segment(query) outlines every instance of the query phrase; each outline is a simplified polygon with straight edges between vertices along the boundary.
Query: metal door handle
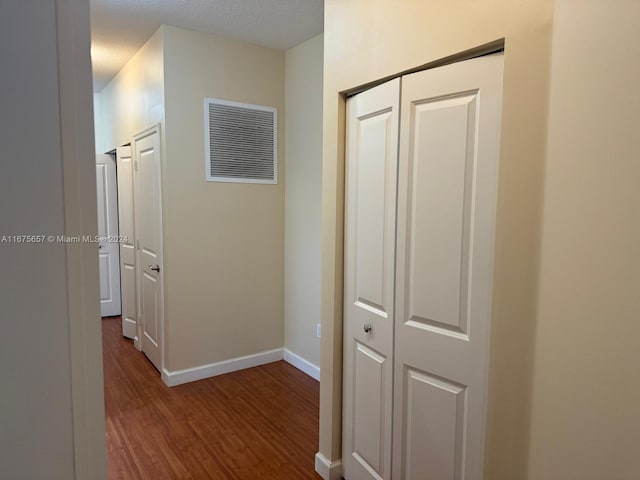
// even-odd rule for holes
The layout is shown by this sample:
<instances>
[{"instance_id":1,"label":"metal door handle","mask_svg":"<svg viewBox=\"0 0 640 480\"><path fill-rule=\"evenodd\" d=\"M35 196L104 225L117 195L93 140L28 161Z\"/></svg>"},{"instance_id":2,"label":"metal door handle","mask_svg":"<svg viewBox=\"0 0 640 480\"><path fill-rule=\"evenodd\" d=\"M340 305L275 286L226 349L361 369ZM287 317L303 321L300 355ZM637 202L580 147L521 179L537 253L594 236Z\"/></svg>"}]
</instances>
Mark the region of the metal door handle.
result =
<instances>
[{"instance_id":1,"label":"metal door handle","mask_svg":"<svg viewBox=\"0 0 640 480\"><path fill-rule=\"evenodd\" d=\"M160 271L160 269L159 265L154 265L156 266L149 265L151 266L148 266L149 269L158 272Z\"/></svg>"},{"instance_id":2,"label":"metal door handle","mask_svg":"<svg viewBox=\"0 0 640 480\"><path fill-rule=\"evenodd\" d=\"M370 333L372 330L372 325L369 323L365 324L364 324L363 328L365 333Z\"/></svg>"}]
</instances>

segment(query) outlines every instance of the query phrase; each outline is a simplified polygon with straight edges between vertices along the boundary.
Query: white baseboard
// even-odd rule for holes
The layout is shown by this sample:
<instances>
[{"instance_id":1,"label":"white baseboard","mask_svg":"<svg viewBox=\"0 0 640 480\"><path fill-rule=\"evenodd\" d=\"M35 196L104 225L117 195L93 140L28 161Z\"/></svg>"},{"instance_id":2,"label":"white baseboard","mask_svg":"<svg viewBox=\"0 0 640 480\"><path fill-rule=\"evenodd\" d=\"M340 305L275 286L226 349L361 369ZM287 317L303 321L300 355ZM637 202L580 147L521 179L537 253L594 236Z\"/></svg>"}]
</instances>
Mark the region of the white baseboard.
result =
<instances>
[{"instance_id":1,"label":"white baseboard","mask_svg":"<svg viewBox=\"0 0 640 480\"><path fill-rule=\"evenodd\" d=\"M320 380L320 368L298 355L284 348L284 360L300 370L313 378L318 381Z\"/></svg>"},{"instance_id":2,"label":"white baseboard","mask_svg":"<svg viewBox=\"0 0 640 480\"><path fill-rule=\"evenodd\" d=\"M342 465L340 459L333 462L330 462L322 453L318 452L315 456L315 471L325 480L342 480Z\"/></svg>"},{"instance_id":3,"label":"white baseboard","mask_svg":"<svg viewBox=\"0 0 640 480\"><path fill-rule=\"evenodd\" d=\"M182 370L172 371L163 368L162 375L162 379L166 385L170 387L215 376L240 370L278 361L283 359L283 349L275 349L268 351L262 352L255 354L231 359L197 367Z\"/></svg>"}]
</instances>

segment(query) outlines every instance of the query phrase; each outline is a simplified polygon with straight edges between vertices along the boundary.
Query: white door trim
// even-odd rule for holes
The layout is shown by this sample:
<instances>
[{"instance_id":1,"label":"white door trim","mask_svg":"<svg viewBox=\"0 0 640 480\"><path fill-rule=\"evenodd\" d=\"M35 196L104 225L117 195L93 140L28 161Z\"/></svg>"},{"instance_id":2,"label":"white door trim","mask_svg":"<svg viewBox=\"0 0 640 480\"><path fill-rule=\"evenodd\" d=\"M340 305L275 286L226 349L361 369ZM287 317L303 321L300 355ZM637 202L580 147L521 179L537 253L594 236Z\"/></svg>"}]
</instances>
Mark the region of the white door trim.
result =
<instances>
[{"instance_id":1,"label":"white door trim","mask_svg":"<svg viewBox=\"0 0 640 480\"><path fill-rule=\"evenodd\" d=\"M95 172L95 163L87 160L95 158L92 106L92 80L90 64L90 16L88 0L73 2L56 1L56 12L61 141L66 235L97 234L97 218ZM94 243L66 243L67 278L61 280L67 282L69 313L69 330L75 478L106 479L106 459L103 373L97 247Z\"/></svg>"},{"instance_id":2,"label":"white door trim","mask_svg":"<svg viewBox=\"0 0 640 480\"><path fill-rule=\"evenodd\" d=\"M279 348L271 350L225 360L205 365L180 370L170 371L163 367L161 376L163 381L167 386L171 387L237 371L283 360L283 349Z\"/></svg>"},{"instance_id":3,"label":"white door trim","mask_svg":"<svg viewBox=\"0 0 640 480\"><path fill-rule=\"evenodd\" d=\"M322 453L318 452L315 456L315 471L320 475L323 480L340 480L343 478L341 473L342 471L342 463L341 459L332 462L327 459Z\"/></svg>"}]
</instances>

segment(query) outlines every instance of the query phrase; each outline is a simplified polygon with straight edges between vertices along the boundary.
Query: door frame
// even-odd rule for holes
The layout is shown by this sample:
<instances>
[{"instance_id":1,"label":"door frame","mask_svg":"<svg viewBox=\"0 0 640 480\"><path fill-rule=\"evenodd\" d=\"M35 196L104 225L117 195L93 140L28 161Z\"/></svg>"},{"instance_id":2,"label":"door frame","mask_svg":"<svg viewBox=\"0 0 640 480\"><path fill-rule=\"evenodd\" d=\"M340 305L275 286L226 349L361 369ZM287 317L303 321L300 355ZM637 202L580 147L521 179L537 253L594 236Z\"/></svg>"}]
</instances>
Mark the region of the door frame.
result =
<instances>
[{"instance_id":1,"label":"door frame","mask_svg":"<svg viewBox=\"0 0 640 480\"><path fill-rule=\"evenodd\" d=\"M163 157L161 135L161 123L155 123L155 124L141 131L134 135L131 144L132 161L134 162L134 180L133 184L134 196L134 231L136 236L135 240L136 278L136 300L137 304L136 309L136 339L135 348L142 352L142 342L141 289L141 275L143 270L140 267L140 253L137 235L139 231L137 208L140 203L137 199L138 170L136 154L137 142L154 134L157 134L157 147L159 154L158 159L159 163L157 171L158 173L156 180L159 194L158 203L160 229L159 248L159 255L162 260L161 271L158 276L159 282L159 291L161 298L160 306L159 333L159 343L161 355L160 375L164 372L165 367L164 328L164 315L165 309L164 286L165 271L164 258L164 244L163 213L162 206L163 202L162 173Z\"/></svg>"},{"instance_id":2,"label":"door frame","mask_svg":"<svg viewBox=\"0 0 640 480\"><path fill-rule=\"evenodd\" d=\"M97 235L97 206L95 162L87 160L95 157L93 105L92 98L92 75L90 65L90 23L89 1L56 2L57 52L58 77L51 80L59 82L60 135L62 158L65 235L87 234ZM73 440L75 478L106 479L105 413L102 356L102 326L100 321L99 280L96 243L79 242L65 244L67 275L66 280L68 309L71 386L71 403L73 418Z\"/></svg>"}]
</instances>

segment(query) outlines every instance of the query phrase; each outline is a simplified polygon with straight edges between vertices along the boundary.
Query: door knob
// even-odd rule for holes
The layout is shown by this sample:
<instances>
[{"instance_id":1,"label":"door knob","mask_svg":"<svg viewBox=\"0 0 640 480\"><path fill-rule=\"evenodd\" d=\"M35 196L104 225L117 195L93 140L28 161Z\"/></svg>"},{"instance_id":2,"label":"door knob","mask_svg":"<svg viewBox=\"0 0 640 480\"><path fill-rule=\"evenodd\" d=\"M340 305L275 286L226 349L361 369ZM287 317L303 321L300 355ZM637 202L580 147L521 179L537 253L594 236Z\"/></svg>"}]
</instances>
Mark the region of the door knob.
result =
<instances>
[{"instance_id":1,"label":"door knob","mask_svg":"<svg viewBox=\"0 0 640 480\"><path fill-rule=\"evenodd\" d=\"M149 265L151 266L148 266L149 269L158 272L160 271L160 269L159 265L154 265L156 266Z\"/></svg>"},{"instance_id":2,"label":"door knob","mask_svg":"<svg viewBox=\"0 0 640 480\"><path fill-rule=\"evenodd\" d=\"M370 333L372 330L372 325L369 323L365 324L364 324L363 328L365 333Z\"/></svg>"}]
</instances>

